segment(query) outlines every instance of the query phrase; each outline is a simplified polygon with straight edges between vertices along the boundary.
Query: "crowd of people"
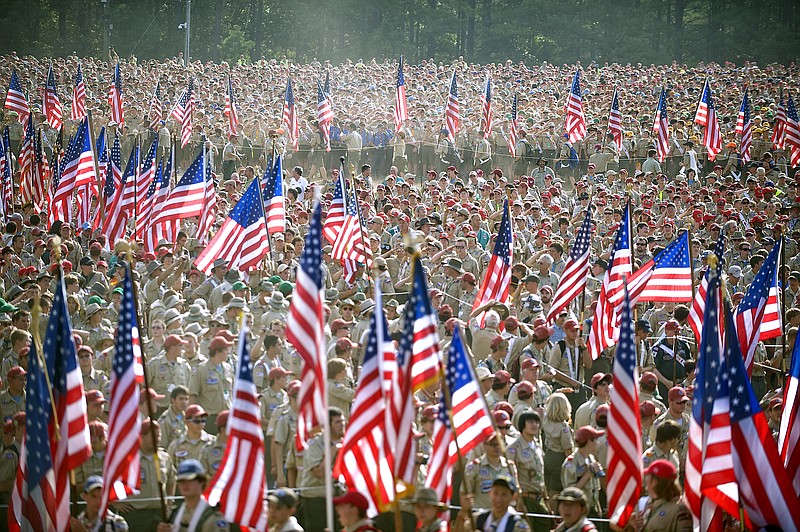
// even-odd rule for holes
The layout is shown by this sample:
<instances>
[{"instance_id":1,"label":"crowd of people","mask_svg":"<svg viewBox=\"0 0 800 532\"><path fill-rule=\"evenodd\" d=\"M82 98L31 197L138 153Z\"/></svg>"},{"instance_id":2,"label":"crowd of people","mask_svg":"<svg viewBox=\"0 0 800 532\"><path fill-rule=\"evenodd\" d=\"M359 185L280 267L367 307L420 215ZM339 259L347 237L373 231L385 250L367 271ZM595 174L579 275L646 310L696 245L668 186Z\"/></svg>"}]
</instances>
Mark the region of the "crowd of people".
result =
<instances>
[{"instance_id":1,"label":"crowd of people","mask_svg":"<svg viewBox=\"0 0 800 532\"><path fill-rule=\"evenodd\" d=\"M397 65L393 63L296 64L284 59L238 65L122 60L125 126L109 122L107 88L112 65L93 58L52 59L63 103L79 61L83 68L94 124L120 134L125 157L132 144L157 137L166 151L181 134L170 118L155 131L147 130L149 103L158 80L166 114L192 76L198 104L191 141L177 159L182 171L203 146L210 151L217 176L217 228L274 151L283 155L287 230L271 237L272 250L258 269L242 273L219 259L208 276L192 266L208 239L196 234L197 220L186 220L175 241L161 241L155 253L134 252L135 261L120 258L127 248L88 228L57 222L48 228L46 214L16 202L6 221L0 268L3 283L0 304L0 415L4 423L0 481L0 506L10 501L25 424L25 375L33 332L43 334L58 272L51 248L60 245L65 285L84 386L94 455L76 471L76 489L87 502L85 514L72 524L78 530L94 525L108 433L107 410L122 278L129 262L139 289L142 338L150 389L142 392L142 417L152 408L157 418L143 421L141 493L113 506L112 530L165 530L159 491L187 498L174 517L197 530L227 529L228 525L214 509L203 510L200 493L223 459L241 318L249 322L266 449L270 531L325 529L324 440L318 434L301 455L294 447L301 358L286 338L286 323L315 195L329 207L340 157L346 157L345 176L356 189L374 262L350 274L323 248L331 440L342 443L357 385L378 284L393 340L399 339L411 281L411 257L418 251L425 267L442 350L448 349L455 328L462 327L498 433L457 464L452 502L455 530L590 530L606 512L607 419L613 394L613 346L593 361L586 344L596 300L625 203L632 204L634 270L689 230L695 279L700 280L721 232L727 236L724 271L729 294L738 303L777 239L784 237L785 261L781 267L785 336L759 343L751 381L777 434L782 410L781 388L800 321L800 198L788 155L771 142L779 97L798 88L792 69L777 65L604 65L440 64L429 61L405 66L410 118L396 135L392 113ZM639 304L635 327L646 498L629 525L637 530L685 530L692 518L681 501L698 343L688 324L690 302ZM440 500L424 486L440 390L439 382L416 393L419 487L402 511L409 530L443 530ZM590 276L584 297L574 299L549 327L546 316L587 208L594 210ZM513 225L512 276L509 299L472 307L492 254L506 199ZM0 80L16 70L30 98L49 160L59 153L56 138L34 103L51 61L12 55L0 60ZM724 150L710 163L692 118L706 77L715 92ZM589 136L576 144L564 140L564 99L576 68L580 70ZM315 122L316 81L329 71L335 117L329 153L320 146ZM336 498L338 524L348 531L372 530L365 495L350 491ZM662 85L669 90L670 152L663 162L654 157L653 112ZM454 68L457 74L462 121L454 145L441 134L444 100ZM754 117L752 163L744 162L734 125L745 86L749 91ZM299 150L294 150L280 121L287 78L292 80L302 123ZM242 125L240 134L228 140L223 108L228 74L232 79ZM488 72L494 83L495 120L490 135L481 130L479 95ZM608 110L614 88L619 94L624 133L622 151L608 137ZM509 152L510 102L517 93L519 137L514 156ZM23 133L14 112L3 113L15 156ZM391 516L380 515L376 524L383 530L394 530ZM76 126L65 119L65 139Z\"/></svg>"}]
</instances>

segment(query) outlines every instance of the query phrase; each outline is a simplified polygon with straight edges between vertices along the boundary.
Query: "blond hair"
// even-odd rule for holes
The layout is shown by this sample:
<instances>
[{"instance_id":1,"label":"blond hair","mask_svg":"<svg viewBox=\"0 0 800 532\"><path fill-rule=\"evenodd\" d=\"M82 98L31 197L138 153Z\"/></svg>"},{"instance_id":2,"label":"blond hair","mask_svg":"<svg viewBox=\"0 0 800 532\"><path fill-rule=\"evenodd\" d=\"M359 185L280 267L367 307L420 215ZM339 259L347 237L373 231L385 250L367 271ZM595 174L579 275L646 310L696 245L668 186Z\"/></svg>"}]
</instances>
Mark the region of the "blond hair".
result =
<instances>
[{"instance_id":1,"label":"blond hair","mask_svg":"<svg viewBox=\"0 0 800 532\"><path fill-rule=\"evenodd\" d=\"M571 405L564 393L556 392L547 399L545 403L545 416L549 421L558 422L567 422L571 417Z\"/></svg>"}]
</instances>

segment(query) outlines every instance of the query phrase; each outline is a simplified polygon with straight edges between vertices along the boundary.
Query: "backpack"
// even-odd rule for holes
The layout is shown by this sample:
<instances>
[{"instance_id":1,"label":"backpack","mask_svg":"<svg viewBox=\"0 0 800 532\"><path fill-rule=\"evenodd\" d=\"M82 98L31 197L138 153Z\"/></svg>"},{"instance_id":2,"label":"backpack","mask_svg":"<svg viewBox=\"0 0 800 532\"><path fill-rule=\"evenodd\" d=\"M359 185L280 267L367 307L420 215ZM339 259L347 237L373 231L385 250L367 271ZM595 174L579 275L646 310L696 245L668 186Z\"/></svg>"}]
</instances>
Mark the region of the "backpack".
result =
<instances>
[{"instance_id":1,"label":"backpack","mask_svg":"<svg viewBox=\"0 0 800 532\"><path fill-rule=\"evenodd\" d=\"M534 151L532 145L526 139L521 141L524 145L524 151L522 155L522 160L527 163L532 163L534 160Z\"/></svg>"}]
</instances>

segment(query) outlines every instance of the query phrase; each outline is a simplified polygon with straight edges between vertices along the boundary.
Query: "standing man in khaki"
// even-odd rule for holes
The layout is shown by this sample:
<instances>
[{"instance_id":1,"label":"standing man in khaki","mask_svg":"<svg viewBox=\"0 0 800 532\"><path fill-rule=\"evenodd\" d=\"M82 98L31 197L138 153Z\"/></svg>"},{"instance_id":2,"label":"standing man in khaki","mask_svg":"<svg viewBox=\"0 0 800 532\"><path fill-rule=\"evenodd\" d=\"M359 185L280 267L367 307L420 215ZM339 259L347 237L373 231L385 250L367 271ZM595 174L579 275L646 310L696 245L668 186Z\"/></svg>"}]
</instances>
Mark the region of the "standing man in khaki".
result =
<instances>
[{"instance_id":1,"label":"standing man in khaki","mask_svg":"<svg viewBox=\"0 0 800 532\"><path fill-rule=\"evenodd\" d=\"M208 413L208 429L212 434L216 434L215 418L222 411L230 408L232 399L233 381L233 369L227 361L233 342L217 335L209 344L209 360L197 367L189 382L190 402L201 405Z\"/></svg>"}]
</instances>

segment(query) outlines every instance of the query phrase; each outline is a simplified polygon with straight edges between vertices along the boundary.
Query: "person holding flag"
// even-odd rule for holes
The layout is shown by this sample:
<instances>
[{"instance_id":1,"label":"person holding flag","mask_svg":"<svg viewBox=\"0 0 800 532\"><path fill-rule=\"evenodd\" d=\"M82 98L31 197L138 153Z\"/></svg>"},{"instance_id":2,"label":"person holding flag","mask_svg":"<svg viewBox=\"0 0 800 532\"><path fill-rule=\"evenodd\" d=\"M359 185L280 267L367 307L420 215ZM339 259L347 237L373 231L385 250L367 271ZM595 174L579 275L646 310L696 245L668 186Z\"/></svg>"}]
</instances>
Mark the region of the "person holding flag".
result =
<instances>
[{"instance_id":1,"label":"person holding flag","mask_svg":"<svg viewBox=\"0 0 800 532\"><path fill-rule=\"evenodd\" d=\"M177 481L180 494L184 497L184 502L173 514L169 523L158 523L157 532L174 532L178 530L187 530L193 532L225 532L230 529L221 512L209 504L203 493L209 480L209 476L200 462L194 459L182 461L177 470Z\"/></svg>"}]
</instances>

